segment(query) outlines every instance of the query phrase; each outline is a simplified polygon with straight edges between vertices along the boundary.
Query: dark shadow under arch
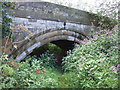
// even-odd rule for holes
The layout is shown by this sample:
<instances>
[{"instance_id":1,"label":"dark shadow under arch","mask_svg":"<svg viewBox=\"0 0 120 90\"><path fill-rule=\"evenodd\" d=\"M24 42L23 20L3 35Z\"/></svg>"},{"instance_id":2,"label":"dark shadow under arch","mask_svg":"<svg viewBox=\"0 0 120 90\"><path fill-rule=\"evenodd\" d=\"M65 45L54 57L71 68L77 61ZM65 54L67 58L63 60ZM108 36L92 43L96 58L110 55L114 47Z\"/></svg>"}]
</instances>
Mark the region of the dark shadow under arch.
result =
<instances>
[{"instance_id":1,"label":"dark shadow under arch","mask_svg":"<svg viewBox=\"0 0 120 90\"><path fill-rule=\"evenodd\" d=\"M55 40L57 41L53 41L44 45L33 50L34 51L30 53L29 56L33 56L40 57L40 55L41 55L47 51L48 50L49 50L48 44L54 44L55 46L60 48L61 50L59 54L59 50L57 53L57 51L53 51L49 53L53 54L58 63L56 64L59 66L61 66L62 60L63 57L67 56L67 52L70 50L74 50L73 49L75 45L75 42L74 41L62 40Z\"/></svg>"}]
</instances>

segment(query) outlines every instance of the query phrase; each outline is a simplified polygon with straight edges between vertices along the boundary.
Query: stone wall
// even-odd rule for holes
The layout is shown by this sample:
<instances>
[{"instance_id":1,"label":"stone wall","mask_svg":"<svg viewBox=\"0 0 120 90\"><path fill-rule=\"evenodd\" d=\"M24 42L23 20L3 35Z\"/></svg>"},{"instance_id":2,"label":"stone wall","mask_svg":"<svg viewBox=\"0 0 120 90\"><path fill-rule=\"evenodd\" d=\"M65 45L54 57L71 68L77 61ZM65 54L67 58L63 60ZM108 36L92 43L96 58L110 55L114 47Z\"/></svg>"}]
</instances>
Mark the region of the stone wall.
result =
<instances>
[{"instance_id":1,"label":"stone wall","mask_svg":"<svg viewBox=\"0 0 120 90\"><path fill-rule=\"evenodd\" d=\"M44 19L56 21L69 22L84 24L92 25L91 24L89 17L89 13L84 11L79 10L67 7L55 4L46 2L22 2L20 3L21 2L17 3L16 8L17 9L13 11L16 12L15 15L17 17L27 18L38 19Z\"/></svg>"},{"instance_id":2,"label":"stone wall","mask_svg":"<svg viewBox=\"0 0 120 90\"><path fill-rule=\"evenodd\" d=\"M46 2L20 2L16 6L16 10L8 10L11 12L15 12L15 17L13 18L13 22L16 29L14 31L14 44L17 45L17 48L12 48L11 52L9 55L9 57L14 58L18 61L20 61L22 60L28 55L36 48L40 47L47 43L59 40L65 40L72 41L76 43L81 44L81 40L85 39L85 38L89 39L89 37L95 33L97 31L99 31L98 25L96 22L92 22L94 17L91 18L91 15L94 16L94 14L91 14L87 12L71 8L50 3ZM21 43L18 43L19 42Z\"/></svg>"}]
</instances>

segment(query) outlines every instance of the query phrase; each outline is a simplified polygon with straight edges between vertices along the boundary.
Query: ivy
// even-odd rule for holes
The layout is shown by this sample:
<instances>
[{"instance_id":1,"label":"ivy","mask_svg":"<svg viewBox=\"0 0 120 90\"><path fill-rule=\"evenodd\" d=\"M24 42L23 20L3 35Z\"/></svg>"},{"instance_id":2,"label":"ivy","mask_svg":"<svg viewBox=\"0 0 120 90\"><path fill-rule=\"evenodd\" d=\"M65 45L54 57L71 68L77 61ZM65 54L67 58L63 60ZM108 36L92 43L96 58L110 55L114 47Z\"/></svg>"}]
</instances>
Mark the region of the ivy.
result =
<instances>
[{"instance_id":1,"label":"ivy","mask_svg":"<svg viewBox=\"0 0 120 90\"><path fill-rule=\"evenodd\" d=\"M13 14L12 13L8 13L7 10L7 9L11 10L9 9L15 9L15 3L13 2L1 2L2 8L1 7L2 15L2 38L4 38L8 36L9 37L11 37L12 33L12 29L11 31L10 26L12 22L12 18Z\"/></svg>"}]
</instances>

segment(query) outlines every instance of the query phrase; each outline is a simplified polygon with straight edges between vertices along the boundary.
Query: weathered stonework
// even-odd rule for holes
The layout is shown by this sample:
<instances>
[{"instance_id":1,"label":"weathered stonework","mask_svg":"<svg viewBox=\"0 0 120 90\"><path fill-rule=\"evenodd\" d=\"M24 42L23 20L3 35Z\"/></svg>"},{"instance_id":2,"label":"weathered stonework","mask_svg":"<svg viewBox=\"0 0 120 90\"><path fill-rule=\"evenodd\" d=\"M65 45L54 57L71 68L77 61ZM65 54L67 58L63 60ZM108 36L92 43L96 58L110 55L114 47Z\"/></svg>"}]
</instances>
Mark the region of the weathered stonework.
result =
<instances>
[{"instance_id":1,"label":"weathered stonework","mask_svg":"<svg viewBox=\"0 0 120 90\"><path fill-rule=\"evenodd\" d=\"M20 62L20 60L24 59L26 56L27 55L26 52L23 52L23 53L19 55L16 59L16 61Z\"/></svg>"},{"instance_id":2,"label":"weathered stonework","mask_svg":"<svg viewBox=\"0 0 120 90\"><path fill-rule=\"evenodd\" d=\"M35 48L40 47L41 43L39 42L37 43L36 43L28 48L27 50L30 54Z\"/></svg>"},{"instance_id":3,"label":"weathered stonework","mask_svg":"<svg viewBox=\"0 0 120 90\"><path fill-rule=\"evenodd\" d=\"M76 39L74 37L70 36L68 36L67 40L74 41Z\"/></svg>"},{"instance_id":4,"label":"weathered stonework","mask_svg":"<svg viewBox=\"0 0 120 90\"><path fill-rule=\"evenodd\" d=\"M23 28L27 28L28 30L34 34L39 34L39 33L43 34L48 32L57 31L55 30L60 31L64 29L68 31L70 31L83 34L86 35L90 36L89 35L91 30L91 28L95 30L98 30L98 28L87 25L80 24L70 23L66 23L65 27L64 24L64 22L51 21L47 20L37 20L37 22L27 22L29 21L25 18L21 18L15 17L17 18L13 18L15 25L19 25L23 24L24 25ZM20 33L18 29L18 32L15 32L17 38L14 40L17 41L24 39L27 35L27 37L32 37L28 35L30 34L27 32L22 31L21 29ZM66 32L64 31L63 31L64 33Z\"/></svg>"},{"instance_id":5,"label":"weathered stonework","mask_svg":"<svg viewBox=\"0 0 120 90\"><path fill-rule=\"evenodd\" d=\"M13 21L15 26L20 25L22 25L23 29L19 28L21 27L17 27L17 31L14 32L15 36L15 37L14 41L17 42L22 40L25 40L21 43L15 44L19 47L18 48L13 50L9 56L15 58L18 62L22 60L34 50L34 49L44 45L44 44L48 44L46 43L59 40L65 40L72 41L76 43L81 44L81 40L85 39L83 38L88 38L95 32L99 30L96 23L92 23L96 26L91 26L91 14L87 12L59 5L45 2L26 2L22 3L18 2L16 6L16 10L12 10L17 13L15 13L15 18L13 18ZM23 28L29 30L26 32L24 32ZM25 41L26 35L28 39L26 39ZM32 35L30 34L31 32L32 34Z\"/></svg>"},{"instance_id":6,"label":"weathered stonework","mask_svg":"<svg viewBox=\"0 0 120 90\"><path fill-rule=\"evenodd\" d=\"M75 23L76 22L78 23L91 24L88 18L89 18L89 16L88 12L86 12L79 10L71 8L70 8L63 6L59 5L46 2L32 2L26 3L28 2L24 3L26 2L22 3L19 3L17 4L15 12L16 12L16 16L20 17L24 17L26 18L28 16L32 17L30 18L41 19L39 18L44 19L49 19L59 21L64 21L62 22L66 21L73 22Z\"/></svg>"}]
</instances>

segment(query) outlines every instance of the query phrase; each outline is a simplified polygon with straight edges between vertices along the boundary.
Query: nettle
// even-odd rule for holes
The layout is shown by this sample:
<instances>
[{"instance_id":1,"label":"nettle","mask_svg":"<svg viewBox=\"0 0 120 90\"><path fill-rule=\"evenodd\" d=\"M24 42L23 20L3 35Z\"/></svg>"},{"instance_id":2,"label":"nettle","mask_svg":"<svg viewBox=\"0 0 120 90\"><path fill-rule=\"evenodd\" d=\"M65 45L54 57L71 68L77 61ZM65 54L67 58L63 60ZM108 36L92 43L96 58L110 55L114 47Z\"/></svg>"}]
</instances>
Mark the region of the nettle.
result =
<instances>
[{"instance_id":1,"label":"nettle","mask_svg":"<svg viewBox=\"0 0 120 90\"><path fill-rule=\"evenodd\" d=\"M75 72L77 80L78 80L79 84L82 88L117 88L118 80L118 73L120 66L118 62L118 49L119 51L118 43L118 39L117 32L108 33L110 32L108 32L101 37L97 37L92 40L91 43L86 43L88 44L81 45L73 50L73 52L68 54L68 56L63 59L63 61L64 69L69 72Z\"/></svg>"}]
</instances>

